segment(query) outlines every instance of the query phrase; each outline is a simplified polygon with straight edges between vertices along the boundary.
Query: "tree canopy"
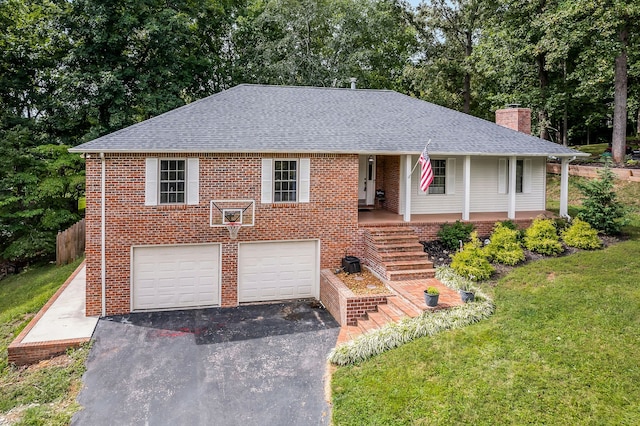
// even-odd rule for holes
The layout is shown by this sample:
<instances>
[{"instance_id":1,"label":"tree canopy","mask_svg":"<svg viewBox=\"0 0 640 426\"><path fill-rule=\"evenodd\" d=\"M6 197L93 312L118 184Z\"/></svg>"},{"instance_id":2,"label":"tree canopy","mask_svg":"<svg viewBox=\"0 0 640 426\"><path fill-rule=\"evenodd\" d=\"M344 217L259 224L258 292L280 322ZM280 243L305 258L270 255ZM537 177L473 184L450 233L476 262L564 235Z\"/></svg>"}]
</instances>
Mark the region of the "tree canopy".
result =
<instances>
[{"instance_id":1,"label":"tree canopy","mask_svg":"<svg viewBox=\"0 0 640 426\"><path fill-rule=\"evenodd\" d=\"M0 0L0 249L0 260L24 262L52 257L56 233L82 217L77 200L83 196L83 160L67 152L68 148L241 83L345 87L354 76L359 88L391 89L491 120L495 110L513 102L532 107L535 132L541 137L566 144L612 141L614 161L623 162L625 138L640 129L640 94L639 3L620 0L537 0L526 2L511 0L425 0L415 9L405 0L143 0Z\"/></svg>"}]
</instances>

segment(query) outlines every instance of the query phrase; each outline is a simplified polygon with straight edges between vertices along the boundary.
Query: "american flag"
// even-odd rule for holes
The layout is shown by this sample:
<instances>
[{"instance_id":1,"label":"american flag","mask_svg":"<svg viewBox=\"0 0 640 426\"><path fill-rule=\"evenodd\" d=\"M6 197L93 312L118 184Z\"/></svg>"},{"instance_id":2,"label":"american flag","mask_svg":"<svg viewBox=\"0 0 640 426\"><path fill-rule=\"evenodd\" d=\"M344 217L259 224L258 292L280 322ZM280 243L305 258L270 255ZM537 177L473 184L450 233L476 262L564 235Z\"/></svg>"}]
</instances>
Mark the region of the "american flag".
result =
<instances>
[{"instance_id":1,"label":"american flag","mask_svg":"<svg viewBox=\"0 0 640 426\"><path fill-rule=\"evenodd\" d=\"M421 169L420 184L420 188L423 192L427 192L429 187L434 180L434 176L430 160L428 154L425 149L420 156L419 161Z\"/></svg>"}]
</instances>

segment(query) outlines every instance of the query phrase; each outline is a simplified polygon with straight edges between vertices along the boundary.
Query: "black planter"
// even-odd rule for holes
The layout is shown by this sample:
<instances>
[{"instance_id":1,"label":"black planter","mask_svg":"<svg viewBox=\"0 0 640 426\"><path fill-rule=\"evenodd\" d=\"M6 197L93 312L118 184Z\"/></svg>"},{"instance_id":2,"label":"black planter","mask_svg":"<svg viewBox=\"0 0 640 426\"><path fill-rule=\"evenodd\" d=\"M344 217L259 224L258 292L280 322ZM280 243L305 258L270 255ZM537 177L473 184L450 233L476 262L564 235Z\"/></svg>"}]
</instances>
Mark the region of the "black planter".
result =
<instances>
[{"instance_id":1,"label":"black planter","mask_svg":"<svg viewBox=\"0 0 640 426\"><path fill-rule=\"evenodd\" d=\"M437 306L439 297L439 294L435 295L428 294L425 290L424 295L425 302L428 307L433 307Z\"/></svg>"},{"instance_id":2,"label":"black planter","mask_svg":"<svg viewBox=\"0 0 640 426\"><path fill-rule=\"evenodd\" d=\"M473 292L462 290L459 291L459 292L461 296L461 299L464 303L473 302L475 298L475 296Z\"/></svg>"}]
</instances>

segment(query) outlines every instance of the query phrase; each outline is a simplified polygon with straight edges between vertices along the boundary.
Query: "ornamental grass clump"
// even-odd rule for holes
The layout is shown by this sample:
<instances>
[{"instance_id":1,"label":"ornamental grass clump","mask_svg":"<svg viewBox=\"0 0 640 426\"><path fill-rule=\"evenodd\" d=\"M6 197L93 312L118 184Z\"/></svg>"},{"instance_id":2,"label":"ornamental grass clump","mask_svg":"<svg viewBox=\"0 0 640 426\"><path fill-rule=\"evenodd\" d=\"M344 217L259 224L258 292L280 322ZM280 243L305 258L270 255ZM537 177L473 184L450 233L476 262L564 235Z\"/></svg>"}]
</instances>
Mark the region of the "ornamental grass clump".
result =
<instances>
[{"instance_id":1,"label":"ornamental grass clump","mask_svg":"<svg viewBox=\"0 0 640 426\"><path fill-rule=\"evenodd\" d=\"M371 357L402 345L420 337L431 336L446 330L461 328L487 318L493 314L495 306L492 300L482 291L475 289L476 297L476 302L470 303L447 310L432 312L427 311L415 318L407 318L397 323L390 323L379 329L373 330L333 349L328 357L329 361L338 365L345 365L359 363ZM469 281L458 276L449 267L437 268L436 276L442 283L452 288L457 289Z\"/></svg>"},{"instance_id":2,"label":"ornamental grass clump","mask_svg":"<svg viewBox=\"0 0 640 426\"><path fill-rule=\"evenodd\" d=\"M452 255L451 267L457 274L475 281L479 281L489 279L495 270L488 260L487 256L477 235L477 232L472 232L471 237L471 241L465 244L462 250Z\"/></svg>"},{"instance_id":3,"label":"ornamental grass clump","mask_svg":"<svg viewBox=\"0 0 640 426\"><path fill-rule=\"evenodd\" d=\"M490 238L490 243L483 248L490 261L512 266L517 264L525 260L525 255L518 239L518 231L506 226L502 222L498 222L495 226L494 231Z\"/></svg>"},{"instance_id":4,"label":"ornamental grass clump","mask_svg":"<svg viewBox=\"0 0 640 426\"><path fill-rule=\"evenodd\" d=\"M538 218L533 221L531 226L525 231L524 244L527 249L540 254L554 256L559 254L563 251L563 247L561 243L555 226L553 221L549 219Z\"/></svg>"},{"instance_id":5,"label":"ornamental grass clump","mask_svg":"<svg viewBox=\"0 0 640 426\"><path fill-rule=\"evenodd\" d=\"M565 230L561 233L562 238L566 245L580 249L593 250L601 248L602 244L598 236L597 230L593 229L590 224L577 218L573 220L573 221L570 227Z\"/></svg>"}]
</instances>

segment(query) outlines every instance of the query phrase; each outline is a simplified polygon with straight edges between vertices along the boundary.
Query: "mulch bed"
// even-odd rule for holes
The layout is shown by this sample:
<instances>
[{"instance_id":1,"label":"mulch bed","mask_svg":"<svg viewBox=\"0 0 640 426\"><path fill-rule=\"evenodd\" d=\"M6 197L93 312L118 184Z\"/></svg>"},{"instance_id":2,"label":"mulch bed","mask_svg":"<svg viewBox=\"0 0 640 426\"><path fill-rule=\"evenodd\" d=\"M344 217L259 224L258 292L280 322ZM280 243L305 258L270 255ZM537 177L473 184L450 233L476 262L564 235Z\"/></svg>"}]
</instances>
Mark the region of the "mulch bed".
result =
<instances>
[{"instance_id":1,"label":"mulch bed","mask_svg":"<svg viewBox=\"0 0 640 426\"><path fill-rule=\"evenodd\" d=\"M344 272L337 273L336 276L341 279L344 284L355 294L363 295L382 294L387 294L389 291L379 278L366 269L364 269L359 273L353 273L351 274Z\"/></svg>"},{"instance_id":2,"label":"mulch bed","mask_svg":"<svg viewBox=\"0 0 640 426\"><path fill-rule=\"evenodd\" d=\"M425 251L434 265L434 267L451 265L451 257L455 252L449 251L439 240L421 242ZM491 283L493 283L507 274L517 267L530 262L550 257L524 249L525 261L517 266L510 266L497 263L492 263L496 271L491 278ZM624 237L610 236L601 236L600 237L604 248L624 240ZM558 256L566 256L582 250L564 245L565 251Z\"/></svg>"}]
</instances>

